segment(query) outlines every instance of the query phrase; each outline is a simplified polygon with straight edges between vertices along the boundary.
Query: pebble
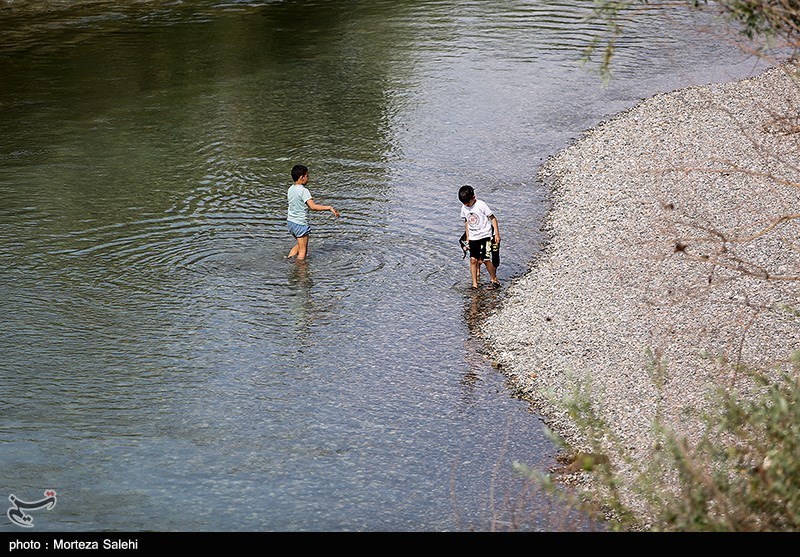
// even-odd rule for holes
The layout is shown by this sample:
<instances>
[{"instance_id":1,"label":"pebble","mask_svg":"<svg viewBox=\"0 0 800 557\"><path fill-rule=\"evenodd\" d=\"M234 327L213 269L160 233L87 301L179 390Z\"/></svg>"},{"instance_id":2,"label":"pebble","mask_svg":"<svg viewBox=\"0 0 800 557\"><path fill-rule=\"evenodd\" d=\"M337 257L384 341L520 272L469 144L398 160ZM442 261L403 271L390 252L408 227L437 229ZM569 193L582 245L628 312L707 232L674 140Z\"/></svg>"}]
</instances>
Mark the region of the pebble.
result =
<instances>
[{"instance_id":1,"label":"pebble","mask_svg":"<svg viewBox=\"0 0 800 557\"><path fill-rule=\"evenodd\" d=\"M603 449L619 472L624 501L646 518L650 511L631 488L638 469L629 463L645 463L656 442L652 428L657 410L669 427L694 442L702 431L700 415L711 408L714 389L740 389L746 397L753 389L728 361L760 369L787 369L792 353L800 349L799 317L784 308L800 301L800 268L800 219L787 220L760 236L754 237L781 217L800 213L800 90L798 67L787 62L747 80L685 89L652 97L594 128L541 166L538 178L552 188L552 204L542 227L549 239L526 274L512 281L502 306L480 329L494 360L550 428L562 436L574 451L597 451L564 410L562 401L572 396L579 385L590 385L594 408L612 431ZM652 369L662 370L663 385L659 390Z\"/></svg>"}]
</instances>

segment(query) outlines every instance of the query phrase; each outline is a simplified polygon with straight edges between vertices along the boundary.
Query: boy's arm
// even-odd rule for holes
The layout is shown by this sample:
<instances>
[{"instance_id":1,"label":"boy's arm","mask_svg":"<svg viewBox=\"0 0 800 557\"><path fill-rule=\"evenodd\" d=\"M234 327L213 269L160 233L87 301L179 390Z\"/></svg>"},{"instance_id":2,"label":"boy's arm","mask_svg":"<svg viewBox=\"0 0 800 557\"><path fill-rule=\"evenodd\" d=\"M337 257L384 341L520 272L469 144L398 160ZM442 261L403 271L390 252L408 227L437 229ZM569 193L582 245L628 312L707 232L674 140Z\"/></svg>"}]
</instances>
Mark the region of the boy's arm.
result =
<instances>
[{"instance_id":1,"label":"boy's arm","mask_svg":"<svg viewBox=\"0 0 800 557\"><path fill-rule=\"evenodd\" d=\"M468 243L469 240L469 225L465 218L464 224L465 222L465 238Z\"/></svg>"},{"instance_id":2,"label":"boy's arm","mask_svg":"<svg viewBox=\"0 0 800 557\"><path fill-rule=\"evenodd\" d=\"M335 215L333 216L339 217L340 213L332 206L318 204L312 199L314 198L309 198L306 203L309 209L316 211L330 211Z\"/></svg>"},{"instance_id":3,"label":"boy's arm","mask_svg":"<svg viewBox=\"0 0 800 557\"><path fill-rule=\"evenodd\" d=\"M494 229L495 243L499 244L501 240L501 238L499 228L499 223L497 218L493 215L489 216L491 222Z\"/></svg>"}]
</instances>

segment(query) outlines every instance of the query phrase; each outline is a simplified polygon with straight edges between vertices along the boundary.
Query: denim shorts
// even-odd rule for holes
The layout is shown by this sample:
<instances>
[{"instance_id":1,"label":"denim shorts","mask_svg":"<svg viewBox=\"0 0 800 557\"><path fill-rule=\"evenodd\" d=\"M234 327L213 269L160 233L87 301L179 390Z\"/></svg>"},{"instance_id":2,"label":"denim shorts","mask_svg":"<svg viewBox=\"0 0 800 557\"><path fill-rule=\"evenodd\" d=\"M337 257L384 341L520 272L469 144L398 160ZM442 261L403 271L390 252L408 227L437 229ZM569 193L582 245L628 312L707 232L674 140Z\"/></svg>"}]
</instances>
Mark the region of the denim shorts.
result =
<instances>
[{"instance_id":1,"label":"denim shorts","mask_svg":"<svg viewBox=\"0 0 800 557\"><path fill-rule=\"evenodd\" d=\"M299 224L291 221L287 221L288 230L295 238L299 238L308 235L310 232L311 227L308 225Z\"/></svg>"}]
</instances>

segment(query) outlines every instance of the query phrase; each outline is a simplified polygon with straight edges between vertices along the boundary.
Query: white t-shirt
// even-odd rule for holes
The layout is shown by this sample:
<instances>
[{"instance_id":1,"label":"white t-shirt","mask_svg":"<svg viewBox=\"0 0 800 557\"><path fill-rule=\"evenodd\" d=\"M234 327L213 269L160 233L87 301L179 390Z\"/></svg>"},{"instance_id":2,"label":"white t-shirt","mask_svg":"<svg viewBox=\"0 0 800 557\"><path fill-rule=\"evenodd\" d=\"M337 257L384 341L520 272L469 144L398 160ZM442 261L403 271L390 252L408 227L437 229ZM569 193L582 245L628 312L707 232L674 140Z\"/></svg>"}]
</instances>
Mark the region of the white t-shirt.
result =
<instances>
[{"instance_id":1,"label":"white t-shirt","mask_svg":"<svg viewBox=\"0 0 800 557\"><path fill-rule=\"evenodd\" d=\"M308 189L298 184L294 184L288 188L287 195L288 203L287 220L302 225L308 225L308 208L306 202L313 197Z\"/></svg>"},{"instance_id":2,"label":"white t-shirt","mask_svg":"<svg viewBox=\"0 0 800 557\"><path fill-rule=\"evenodd\" d=\"M492 236L493 230L491 223L489 219L493 214L491 210L486 203L478 199L470 208L462 204L461 217L468 223L469 233L469 240L478 240Z\"/></svg>"}]
</instances>

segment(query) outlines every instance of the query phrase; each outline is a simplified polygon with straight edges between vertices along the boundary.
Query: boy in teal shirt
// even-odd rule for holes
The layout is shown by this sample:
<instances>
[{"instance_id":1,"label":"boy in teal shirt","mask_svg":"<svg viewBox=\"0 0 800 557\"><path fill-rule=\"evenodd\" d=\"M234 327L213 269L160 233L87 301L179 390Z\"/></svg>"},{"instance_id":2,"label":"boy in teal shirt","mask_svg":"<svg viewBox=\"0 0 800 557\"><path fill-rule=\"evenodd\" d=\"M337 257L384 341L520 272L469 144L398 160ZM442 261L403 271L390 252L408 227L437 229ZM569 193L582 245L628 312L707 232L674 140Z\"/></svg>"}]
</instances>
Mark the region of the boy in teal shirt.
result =
<instances>
[{"instance_id":1,"label":"boy in teal shirt","mask_svg":"<svg viewBox=\"0 0 800 557\"><path fill-rule=\"evenodd\" d=\"M290 172L294 183L287 191L288 206L287 219L287 224L289 231L296 240L296 244L291 249L287 257L291 258L296 256L299 261L306 258L308 250L308 241L311 227L308 222L308 210L321 211L331 211L337 218L341 214L332 206L320 205L315 202L310 192L306 187L309 176L307 167L303 165L295 165Z\"/></svg>"}]
</instances>

